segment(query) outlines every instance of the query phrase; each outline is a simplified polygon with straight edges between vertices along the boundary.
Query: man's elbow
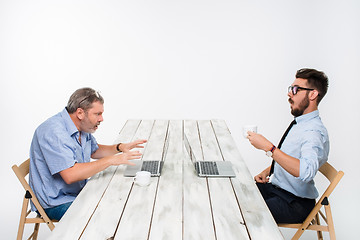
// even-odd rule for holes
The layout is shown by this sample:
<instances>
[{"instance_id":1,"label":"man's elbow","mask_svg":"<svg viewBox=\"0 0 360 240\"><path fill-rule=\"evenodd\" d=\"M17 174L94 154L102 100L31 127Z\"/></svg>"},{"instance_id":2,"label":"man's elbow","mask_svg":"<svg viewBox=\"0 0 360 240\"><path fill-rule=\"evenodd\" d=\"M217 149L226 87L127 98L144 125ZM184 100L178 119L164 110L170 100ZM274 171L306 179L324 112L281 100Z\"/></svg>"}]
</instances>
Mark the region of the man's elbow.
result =
<instances>
[{"instance_id":1,"label":"man's elbow","mask_svg":"<svg viewBox=\"0 0 360 240\"><path fill-rule=\"evenodd\" d=\"M302 162L302 166L300 162L299 175L299 179L304 182L307 183L313 180L318 170L318 168L316 164L314 164L309 160L304 159Z\"/></svg>"},{"instance_id":2,"label":"man's elbow","mask_svg":"<svg viewBox=\"0 0 360 240\"><path fill-rule=\"evenodd\" d=\"M69 185L74 183L77 182L76 180L72 179L64 179L64 182Z\"/></svg>"},{"instance_id":3,"label":"man's elbow","mask_svg":"<svg viewBox=\"0 0 360 240\"><path fill-rule=\"evenodd\" d=\"M71 184L76 182L76 181L73 177L69 176L62 176L63 181L67 184Z\"/></svg>"},{"instance_id":4,"label":"man's elbow","mask_svg":"<svg viewBox=\"0 0 360 240\"><path fill-rule=\"evenodd\" d=\"M300 174L298 178L302 181L306 183L310 182L311 181L314 179L315 175L313 172L306 172L302 174Z\"/></svg>"},{"instance_id":5,"label":"man's elbow","mask_svg":"<svg viewBox=\"0 0 360 240\"><path fill-rule=\"evenodd\" d=\"M71 168L64 170L60 172L60 174L63 180L66 184L70 184L74 183L78 181L75 176L76 176L76 175L72 173Z\"/></svg>"}]
</instances>

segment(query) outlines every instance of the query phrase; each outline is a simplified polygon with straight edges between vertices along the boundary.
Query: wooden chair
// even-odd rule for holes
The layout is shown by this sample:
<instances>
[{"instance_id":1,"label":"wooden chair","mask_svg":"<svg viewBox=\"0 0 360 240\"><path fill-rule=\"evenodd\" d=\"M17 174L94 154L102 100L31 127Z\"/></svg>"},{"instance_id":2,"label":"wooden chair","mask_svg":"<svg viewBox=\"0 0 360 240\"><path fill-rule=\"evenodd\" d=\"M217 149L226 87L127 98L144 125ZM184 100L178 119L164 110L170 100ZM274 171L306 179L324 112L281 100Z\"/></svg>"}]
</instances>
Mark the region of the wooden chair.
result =
<instances>
[{"instance_id":1,"label":"wooden chair","mask_svg":"<svg viewBox=\"0 0 360 240\"><path fill-rule=\"evenodd\" d=\"M19 227L17 236L17 240L22 240L25 224L35 224L33 232L28 239L36 240L38 234L40 223L46 223L48 227L52 230L55 228L54 222L57 222L57 220L50 220L42 207L38 201L35 195L25 178L29 174L30 159L28 159L19 166L13 164L12 168L19 180L25 190L25 195L23 201L22 209L20 219ZM29 200L31 200L37 209L39 213L36 217L28 217L32 210L28 210L29 206Z\"/></svg>"},{"instance_id":2,"label":"wooden chair","mask_svg":"<svg viewBox=\"0 0 360 240\"><path fill-rule=\"evenodd\" d=\"M334 226L330 206L329 197L332 192L343 176L345 172L338 171L328 163L324 163L319 170L330 182L329 186L327 188L323 194L316 203L315 207L313 209L303 223L297 224L278 224L279 227L292 228L298 229L292 239L293 240L299 239L305 230L312 230L317 231L318 239L323 239L322 231L329 232L330 238L332 240L336 239ZM319 214L325 223L325 225L321 225ZM325 214L320 210L323 206L325 210Z\"/></svg>"}]
</instances>

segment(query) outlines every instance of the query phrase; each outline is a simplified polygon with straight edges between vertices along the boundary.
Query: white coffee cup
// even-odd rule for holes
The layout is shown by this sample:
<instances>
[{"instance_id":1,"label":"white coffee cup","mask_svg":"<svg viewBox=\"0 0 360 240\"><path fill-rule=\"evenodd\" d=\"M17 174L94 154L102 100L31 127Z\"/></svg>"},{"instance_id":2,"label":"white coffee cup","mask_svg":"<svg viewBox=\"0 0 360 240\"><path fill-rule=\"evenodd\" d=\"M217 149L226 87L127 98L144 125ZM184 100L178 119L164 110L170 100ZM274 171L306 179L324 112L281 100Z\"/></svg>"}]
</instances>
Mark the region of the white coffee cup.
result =
<instances>
[{"instance_id":1,"label":"white coffee cup","mask_svg":"<svg viewBox=\"0 0 360 240\"><path fill-rule=\"evenodd\" d=\"M151 174L150 172L146 171L141 171L137 172L134 178L135 185L136 184L140 186L148 186L150 184Z\"/></svg>"},{"instance_id":2,"label":"white coffee cup","mask_svg":"<svg viewBox=\"0 0 360 240\"><path fill-rule=\"evenodd\" d=\"M248 134L249 131L257 133L257 125L245 125L243 128L243 134L244 138L247 138Z\"/></svg>"}]
</instances>

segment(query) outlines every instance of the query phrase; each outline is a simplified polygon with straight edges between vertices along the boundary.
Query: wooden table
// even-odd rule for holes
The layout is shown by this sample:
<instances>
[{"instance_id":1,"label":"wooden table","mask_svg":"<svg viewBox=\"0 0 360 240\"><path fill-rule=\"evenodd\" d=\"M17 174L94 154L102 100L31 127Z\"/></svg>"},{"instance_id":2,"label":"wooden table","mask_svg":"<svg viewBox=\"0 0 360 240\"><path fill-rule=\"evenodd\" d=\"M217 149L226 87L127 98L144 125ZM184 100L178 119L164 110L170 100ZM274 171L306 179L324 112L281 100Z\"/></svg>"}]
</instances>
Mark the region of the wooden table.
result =
<instances>
[{"instance_id":1,"label":"wooden table","mask_svg":"<svg viewBox=\"0 0 360 240\"><path fill-rule=\"evenodd\" d=\"M133 179L122 175L126 166L111 167L91 178L52 233L50 239L82 239L86 240L127 239L139 240L144 239L185 240L238 239L284 239L256 186L250 173L239 152L224 120L155 120L128 120L119 134L115 142L127 142L137 139L148 139L144 149L140 149L143 153L143 160L161 159L166 132L170 130L169 146L161 176L152 178L149 186L143 187L133 184ZM186 134L197 160L227 160L233 163L237 178L199 178L195 173L194 167L184 145L184 133Z\"/></svg>"}]
</instances>

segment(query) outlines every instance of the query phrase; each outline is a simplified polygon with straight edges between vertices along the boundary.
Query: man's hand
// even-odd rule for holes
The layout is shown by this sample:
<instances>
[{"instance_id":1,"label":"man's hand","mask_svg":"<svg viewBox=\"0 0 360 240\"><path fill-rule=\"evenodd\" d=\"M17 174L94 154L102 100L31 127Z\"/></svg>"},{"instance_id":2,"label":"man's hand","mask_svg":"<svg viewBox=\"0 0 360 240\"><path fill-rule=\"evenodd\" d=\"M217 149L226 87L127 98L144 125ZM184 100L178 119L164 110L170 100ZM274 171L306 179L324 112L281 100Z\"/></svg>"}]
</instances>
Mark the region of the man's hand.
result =
<instances>
[{"instance_id":1,"label":"man's hand","mask_svg":"<svg viewBox=\"0 0 360 240\"><path fill-rule=\"evenodd\" d=\"M254 180L259 183L265 183L269 182L269 177L268 177L270 173L270 167L267 168L259 174L254 177Z\"/></svg>"},{"instance_id":2,"label":"man's hand","mask_svg":"<svg viewBox=\"0 0 360 240\"><path fill-rule=\"evenodd\" d=\"M112 157L112 161L111 165L118 165L123 164L132 165L136 165L129 160L133 160L138 159L140 158L142 154L138 151L129 151L127 152L123 152L125 153L115 155Z\"/></svg>"},{"instance_id":3,"label":"man's hand","mask_svg":"<svg viewBox=\"0 0 360 240\"><path fill-rule=\"evenodd\" d=\"M118 165L123 164L134 165L134 163L131 163L129 160L139 159L142 154L138 151L129 151L129 152L113 155L107 156L100 159L96 161L87 162L83 163L76 163L72 166L60 172L60 174L63 179L67 184L71 184L78 181L86 179L101 171L105 170L107 168L112 165Z\"/></svg>"},{"instance_id":4,"label":"man's hand","mask_svg":"<svg viewBox=\"0 0 360 240\"><path fill-rule=\"evenodd\" d=\"M259 134L249 131L248 134L247 138L248 138L250 143L256 148L261 150L268 151L272 148L273 144L263 136L260 134Z\"/></svg>"},{"instance_id":5,"label":"man's hand","mask_svg":"<svg viewBox=\"0 0 360 240\"><path fill-rule=\"evenodd\" d=\"M147 140L143 139L139 139L141 140L137 140L129 143L121 143L120 148L120 150L124 153L126 153L130 151L131 149L136 148L144 148L144 146L140 145L147 142Z\"/></svg>"}]
</instances>

